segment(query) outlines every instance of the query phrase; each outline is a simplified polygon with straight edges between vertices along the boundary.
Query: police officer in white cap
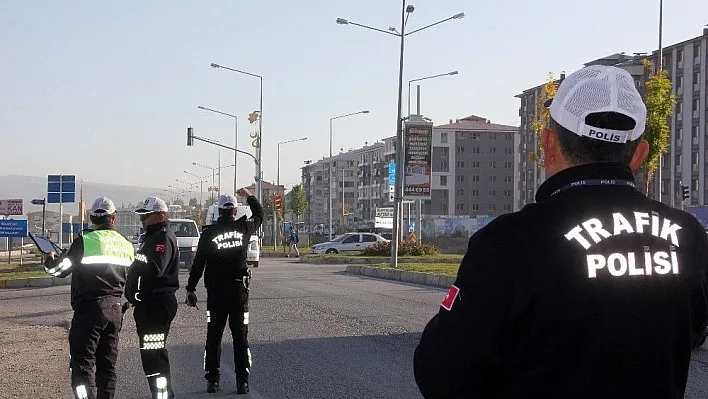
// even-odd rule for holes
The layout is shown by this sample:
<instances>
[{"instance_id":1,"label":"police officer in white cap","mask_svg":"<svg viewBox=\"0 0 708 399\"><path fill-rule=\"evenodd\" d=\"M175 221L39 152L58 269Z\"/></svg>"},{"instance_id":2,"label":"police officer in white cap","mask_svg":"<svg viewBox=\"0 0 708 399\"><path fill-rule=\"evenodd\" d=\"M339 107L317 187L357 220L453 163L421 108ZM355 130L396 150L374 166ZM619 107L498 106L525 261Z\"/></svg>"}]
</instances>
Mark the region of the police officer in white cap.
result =
<instances>
[{"instance_id":1,"label":"police officer in white cap","mask_svg":"<svg viewBox=\"0 0 708 399\"><path fill-rule=\"evenodd\" d=\"M525 206L521 211L498 217L472 236L454 283L433 319L426 325L414 357L414 376L424 398L684 398L692 349L700 343L708 321L708 238L700 223L692 215L650 199L636 188L633 175L646 160L650 146L642 137L648 112L631 75L621 68L595 65L580 69L564 79L550 105L550 124L542 132L543 163L548 178L536 192L536 203Z\"/></svg>"},{"instance_id":2,"label":"police officer in white cap","mask_svg":"<svg viewBox=\"0 0 708 399\"><path fill-rule=\"evenodd\" d=\"M45 260L46 271L53 276L60 277L72 276L71 293L71 305L74 312L69 333L70 363L72 390L76 399L110 399L115 397L116 376L115 365L118 354L119 331L122 325L121 299L126 279L127 269L132 263L134 250L130 241L115 230L116 209L113 202L104 196L95 200L90 211L90 219L95 229L86 231L75 239L69 249L58 258L55 253L49 253Z\"/></svg>"},{"instance_id":3,"label":"police officer in white cap","mask_svg":"<svg viewBox=\"0 0 708 399\"><path fill-rule=\"evenodd\" d=\"M126 289L126 297L134 307L134 318L140 342L140 350L143 367L152 395L153 399L171 399L174 395L171 385L170 366L166 343L172 321L176 315L177 305L175 293L179 286L179 250L175 233L170 229L167 215L168 207L162 199L149 196L135 212L139 214L145 233L143 241L135 255L135 260L130 269Z\"/></svg>"},{"instance_id":4,"label":"police officer in white cap","mask_svg":"<svg viewBox=\"0 0 708 399\"><path fill-rule=\"evenodd\" d=\"M196 286L204 272L207 295L207 333L204 364L207 382L207 391L211 393L219 391L221 342L227 319L229 324L233 339L235 370L237 381L237 394L249 393L249 376L251 364L251 355L247 339L249 318L248 305L249 282L251 274L247 266L247 250L251 235L256 234L263 221L263 209L258 200L246 188L241 188L237 194L245 197L252 213L251 219L237 215L237 202L234 196L226 194L220 196L218 204L219 208L219 217L216 224L208 227L203 233L200 238L186 289L187 293L186 302L191 306L197 306Z\"/></svg>"}]
</instances>

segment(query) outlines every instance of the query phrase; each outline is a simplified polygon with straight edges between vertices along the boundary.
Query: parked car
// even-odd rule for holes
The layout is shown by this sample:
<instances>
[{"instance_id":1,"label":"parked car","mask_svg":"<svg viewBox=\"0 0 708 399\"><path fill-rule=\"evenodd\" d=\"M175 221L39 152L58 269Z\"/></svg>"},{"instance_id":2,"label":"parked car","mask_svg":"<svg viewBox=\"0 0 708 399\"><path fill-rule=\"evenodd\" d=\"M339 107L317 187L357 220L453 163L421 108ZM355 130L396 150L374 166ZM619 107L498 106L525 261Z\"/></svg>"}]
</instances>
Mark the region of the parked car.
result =
<instances>
[{"instance_id":1,"label":"parked car","mask_svg":"<svg viewBox=\"0 0 708 399\"><path fill-rule=\"evenodd\" d=\"M194 259L200 235L199 229L194 221L190 219L170 219L169 224L177 239L179 254L179 259L180 267L190 268ZM143 242L145 233L141 233L138 238L133 240L133 244L136 251L139 249Z\"/></svg>"},{"instance_id":2,"label":"parked car","mask_svg":"<svg viewBox=\"0 0 708 399\"><path fill-rule=\"evenodd\" d=\"M330 241L323 243L317 244L311 247L311 254L358 254L366 248L379 242L388 242L385 238L378 234L372 233L346 233L336 237Z\"/></svg>"}]
</instances>

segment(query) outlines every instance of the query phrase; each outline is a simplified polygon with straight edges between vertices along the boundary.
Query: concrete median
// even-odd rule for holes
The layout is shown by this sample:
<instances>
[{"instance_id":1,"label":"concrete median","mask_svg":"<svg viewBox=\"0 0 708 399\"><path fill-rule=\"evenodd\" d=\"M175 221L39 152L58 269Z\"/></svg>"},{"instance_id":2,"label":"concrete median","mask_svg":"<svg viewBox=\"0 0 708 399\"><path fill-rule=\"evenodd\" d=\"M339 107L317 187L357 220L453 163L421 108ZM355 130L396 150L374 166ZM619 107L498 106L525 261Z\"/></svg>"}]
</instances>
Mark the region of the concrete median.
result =
<instances>
[{"instance_id":1,"label":"concrete median","mask_svg":"<svg viewBox=\"0 0 708 399\"><path fill-rule=\"evenodd\" d=\"M386 268L361 265L347 265L346 270L347 273L366 276L376 278L399 281L423 285L447 288L454 283L456 277L430 273L426 273L400 270L401 269Z\"/></svg>"},{"instance_id":2,"label":"concrete median","mask_svg":"<svg viewBox=\"0 0 708 399\"><path fill-rule=\"evenodd\" d=\"M46 277L34 277L22 278L4 279L0 280L0 288L32 288L45 287L59 285L71 285L71 278L57 278L48 276Z\"/></svg>"}]
</instances>

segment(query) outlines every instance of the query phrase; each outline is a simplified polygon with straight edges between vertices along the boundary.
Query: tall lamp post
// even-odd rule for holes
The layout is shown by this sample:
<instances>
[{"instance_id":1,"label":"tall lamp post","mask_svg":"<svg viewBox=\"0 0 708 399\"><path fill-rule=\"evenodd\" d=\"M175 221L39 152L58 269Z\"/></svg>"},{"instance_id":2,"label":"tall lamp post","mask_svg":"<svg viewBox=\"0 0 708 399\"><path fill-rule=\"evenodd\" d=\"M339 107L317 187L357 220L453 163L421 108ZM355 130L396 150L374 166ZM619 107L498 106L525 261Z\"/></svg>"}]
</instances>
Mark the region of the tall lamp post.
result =
<instances>
[{"instance_id":1,"label":"tall lamp post","mask_svg":"<svg viewBox=\"0 0 708 399\"><path fill-rule=\"evenodd\" d=\"M216 110L206 107L199 105L198 108L199 109L211 112L229 117L234 118L234 137L235 139L234 144L234 148L238 148L238 117L235 115L221 111ZM235 196L238 189L237 178L237 156L238 152L234 151L234 170L233 191Z\"/></svg>"},{"instance_id":2,"label":"tall lamp post","mask_svg":"<svg viewBox=\"0 0 708 399\"><path fill-rule=\"evenodd\" d=\"M414 79L408 81L408 115L411 115L411 83L413 82L426 80L440 77L456 75L458 74L458 71L451 71L451 72L440 74L425 77Z\"/></svg>"},{"instance_id":3,"label":"tall lamp post","mask_svg":"<svg viewBox=\"0 0 708 399\"><path fill-rule=\"evenodd\" d=\"M199 178L200 190L200 209L203 209L203 187L204 177L196 175L196 174L183 170L184 173L197 178L198 180Z\"/></svg>"},{"instance_id":4,"label":"tall lamp post","mask_svg":"<svg viewBox=\"0 0 708 399\"><path fill-rule=\"evenodd\" d=\"M221 180L220 177L221 173L221 169L227 168L230 167L235 166L235 164L223 166L212 167L201 164L196 162L192 162L192 165L202 167L206 169L208 169L212 171L212 186L216 185L219 186L219 193L220 191L220 184ZM214 180L217 178L217 170L218 172L218 183ZM211 189L208 191L213 192ZM213 194L211 197L213 198Z\"/></svg>"},{"instance_id":5,"label":"tall lamp post","mask_svg":"<svg viewBox=\"0 0 708 399\"><path fill-rule=\"evenodd\" d=\"M262 121L263 99L263 77L256 74L220 65L215 63L211 63L211 67L225 69L237 73L247 75L253 77L258 78L260 82L260 89L259 114L258 120L259 126L258 131L259 129L256 151L256 184L257 196L260 202L262 199L262 184L261 180L262 172L261 173L262 165Z\"/></svg>"},{"instance_id":6,"label":"tall lamp post","mask_svg":"<svg viewBox=\"0 0 708 399\"><path fill-rule=\"evenodd\" d=\"M281 142L277 143L277 169L276 188L276 192L280 184L279 177L280 155L280 145L294 142L307 140L307 137L301 137L303 138L294 139ZM274 205L273 208L273 227L274 247L277 251L277 243L278 239L277 228L277 213Z\"/></svg>"},{"instance_id":7,"label":"tall lamp post","mask_svg":"<svg viewBox=\"0 0 708 399\"><path fill-rule=\"evenodd\" d=\"M399 73L398 84L398 99L396 128L397 132L396 145L396 161L394 205L394 212L393 235L391 255L391 267L397 267L398 263L399 226L398 222L402 197L402 192L401 187L403 164L403 156L402 105L404 51L405 37L431 27L453 19L459 19L464 17L465 13L459 13L447 18L411 31L406 33L405 28L408 17L414 10L414 5L406 5L406 0L402 0L401 21L401 27L400 32L391 26L388 31L352 22L343 18L337 18L336 23L343 25L352 25L396 36L400 39Z\"/></svg>"},{"instance_id":8,"label":"tall lamp post","mask_svg":"<svg viewBox=\"0 0 708 399\"><path fill-rule=\"evenodd\" d=\"M332 219L332 202L331 187L333 179L332 160L332 150L333 128L333 121L337 119L348 117L360 114L368 114L370 110L363 110L357 112L331 117L329 123L329 159L328 161L329 165L328 174L329 178L328 183L329 213L329 239L331 240L333 236Z\"/></svg>"}]
</instances>

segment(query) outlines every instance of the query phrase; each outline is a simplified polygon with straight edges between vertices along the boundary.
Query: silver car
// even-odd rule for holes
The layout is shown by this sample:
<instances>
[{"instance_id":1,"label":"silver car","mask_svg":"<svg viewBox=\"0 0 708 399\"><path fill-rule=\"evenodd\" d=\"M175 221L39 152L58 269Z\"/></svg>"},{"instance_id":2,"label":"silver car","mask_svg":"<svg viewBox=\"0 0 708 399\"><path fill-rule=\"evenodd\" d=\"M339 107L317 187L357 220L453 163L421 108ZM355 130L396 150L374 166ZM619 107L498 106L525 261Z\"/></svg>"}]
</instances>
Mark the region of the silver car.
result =
<instances>
[{"instance_id":1,"label":"silver car","mask_svg":"<svg viewBox=\"0 0 708 399\"><path fill-rule=\"evenodd\" d=\"M312 254L358 254L366 248L379 242L387 242L389 241L377 234L371 233L346 233L334 238L328 242L317 244L312 246L311 251Z\"/></svg>"}]
</instances>

